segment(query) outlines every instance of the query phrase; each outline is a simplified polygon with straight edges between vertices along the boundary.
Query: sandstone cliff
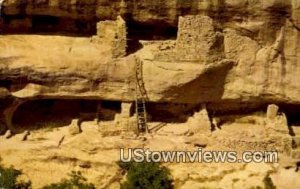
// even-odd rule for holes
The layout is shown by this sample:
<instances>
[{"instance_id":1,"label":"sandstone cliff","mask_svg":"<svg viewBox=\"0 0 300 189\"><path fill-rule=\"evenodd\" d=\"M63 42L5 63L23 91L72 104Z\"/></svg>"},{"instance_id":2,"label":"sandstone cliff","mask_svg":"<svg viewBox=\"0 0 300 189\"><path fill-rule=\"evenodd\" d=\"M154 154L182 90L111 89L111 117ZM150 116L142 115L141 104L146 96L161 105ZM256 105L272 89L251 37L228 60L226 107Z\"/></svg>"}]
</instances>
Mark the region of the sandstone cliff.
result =
<instances>
[{"instance_id":1,"label":"sandstone cliff","mask_svg":"<svg viewBox=\"0 0 300 189\"><path fill-rule=\"evenodd\" d=\"M99 188L118 188L123 176L115 162L119 160L119 148L146 148L163 151L196 150L200 147L208 151L279 151L279 163L236 163L232 164L206 163L188 164L166 163L171 171L176 188L265 188L264 178L271 176L277 188L299 188L300 128L300 0L90 0L4 0L1 5L0 34L0 157L7 166L12 164L23 171L32 181L34 189L57 181L71 170L80 170ZM142 103L142 120L138 111ZM137 135L144 131L151 131L145 135ZM140 102L139 95L144 97ZM147 128L142 128L140 122Z\"/></svg>"},{"instance_id":2,"label":"sandstone cliff","mask_svg":"<svg viewBox=\"0 0 300 189\"><path fill-rule=\"evenodd\" d=\"M115 1L91 0L87 1L31 0L23 1L5 0L2 6L2 20L1 25L4 35L0 36L0 62L1 98L27 99L95 99L102 100L135 101L135 62L132 56L138 56L143 62L143 77L149 101L193 104L210 103L212 108L217 104L219 109L225 109L234 104L238 106L242 103L258 105L269 103L300 104L299 64L300 4L298 0L279 0L257 1L250 0L186 1L171 0L165 1ZM103 43L96 32L97 21L116 20L119 14L124 18L127 29L127 56L118 58L112 57L113 51L112 44L118 47L118 43ZM102 35L114 39L115 34L109 36L111 31ZM105 23L106 27L119 27L110 23Z\"/></svg>"}]
</instances>

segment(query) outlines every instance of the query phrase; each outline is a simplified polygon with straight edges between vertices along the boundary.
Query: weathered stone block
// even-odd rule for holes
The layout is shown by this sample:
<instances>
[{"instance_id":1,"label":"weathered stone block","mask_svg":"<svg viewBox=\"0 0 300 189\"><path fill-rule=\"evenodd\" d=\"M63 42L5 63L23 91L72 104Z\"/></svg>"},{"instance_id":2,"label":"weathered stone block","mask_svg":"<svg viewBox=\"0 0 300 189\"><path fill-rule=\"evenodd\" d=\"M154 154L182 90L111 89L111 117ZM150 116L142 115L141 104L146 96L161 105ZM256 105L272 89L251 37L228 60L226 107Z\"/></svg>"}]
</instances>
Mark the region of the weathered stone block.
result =
<instances>
[{"instance_id":1,"label":"weathered stone block","mask_svg":"<svg viewBox=\"0 0 300 189\"><path fill-rule=\"evenodd\" d=\"M13 132L12 134L11 130L7 130L5 134L4 135L5 138L8 139L12 137L13 136Z\"/></svg>"},{"instance_id":2,"label":"weathered stone block","mask_svg":"<svg viewBox=\"0 0 300 189\"><path fill-rule=\"evenodd\" d=\"M70 135L76 135L81 133L82 131L78 122L80 121L77 119L73 119L75 120L72 120L71 124L69 126L69 131Z\"/></svg>"},{"instance_id":3,"label":"weathered stone block","mask_svg":"<svg viewBox=\"0 0 300 189\"><path fill-rule=\"evenodd\" d=\"M211 62L215 61L216 53L220 56L220 51L217 49L219 48L218 44L219 37L215 31L213 21L214 20L207 16L198 15L192 16L179 17L178 32L176 47L177 59L180 61L187 61L194 62L198 61L205 62Z\"/></svg>"},{"instance_id":4,"label":"weathered stone block","mask_svg":"<svg viewBox=\"0 0 300 189\"><path fill-rule=\"evenodd\" d=\"M191 132L196 133L203 133L207 134L211 133L211 124L207 110L204 105L200 111L195 113L193 116L194 117L189 118L188 122L187 123L189 127Z\"/></svg>"},{"instance_id":5,"label":"weathered stone block","mask_svg":"<svg viewBox=\"0 0 300 189\"><path fill-rule=\"evenodd\" d=\"M267 111L267 118L270 119L275 119L278 113L279 107L276 105L274 104L272 104L268 106Z\"/></svg>"},{"instance_id":6,"label":"weathered stone block","mask_svg":"<svg viewBox=\"0 0 300 189\"><path fill-rule=\"evenodd\" d=\"M125 117L129 118L131 113L132 103L128 103L124 102L121 104L121 113L123 117Z\"/></svg>"},{"instance_id":7,"label":"weathered stone block","mask_svg":"<svg viewBox=\"0 0 300 189\"><path fill-rule=\"evenodd\" d=\"M118 16L116 21L100 21L97 25L97 34L98 40L100 43L109 45L111 47L112 57L115 58L120 58L125 56L126 54L127 40L127 33L126 24L122 17Z\"/></svg>"}]
</instances>

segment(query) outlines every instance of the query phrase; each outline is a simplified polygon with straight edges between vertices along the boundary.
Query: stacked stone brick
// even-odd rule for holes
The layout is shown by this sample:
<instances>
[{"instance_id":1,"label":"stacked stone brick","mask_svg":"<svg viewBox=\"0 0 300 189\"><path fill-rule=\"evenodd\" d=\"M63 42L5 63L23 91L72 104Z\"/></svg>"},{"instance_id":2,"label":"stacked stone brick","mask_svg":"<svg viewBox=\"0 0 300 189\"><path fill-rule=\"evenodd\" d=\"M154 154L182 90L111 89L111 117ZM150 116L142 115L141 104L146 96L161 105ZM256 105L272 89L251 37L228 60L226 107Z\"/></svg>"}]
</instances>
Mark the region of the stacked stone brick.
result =
<instances>
[{"instance_id":1,"label":"stacked stone brick","mask_svg":"<svg viewBox=\"0 0 300 189\"><path fill-rule=\"evenodd\" d=\"M119 16L116 21L102 21L97 24L97 36L99 39L100 43L105 44L106 44L111 47L112 55L113 58L120 58L125 56L126 54L127 40L127 33L126 24L124 20Z\"/></svg>"},{"instance_id":2,"label":"stacked stone brick","mask_svg":"<svg viewBox=\"0 0 300 189\"><path fill-rule=\"evenodd\" d=\"M206 16L198 15L194 15L196 16L191 16L179 17L179 22L178 27L179 27L176 46L177 56L177 60L181 61L198 62L207 62L214 61L213 58L214 54L218 52L219 44L215 44L218 42L218 37L215 30L214 26L213 21L210 17Z\"/></svg>"},{"instance_id":3,"label":"stacked stone brick","mask_svg":"<svg viewBox=\"0 0 300 189\"><path fill-rule=\"evenodd\" d=\"M172 49L164 50L160 50L153 58L158 61L175 62L185 62L206 63L210 63L220 61L224 52L223 47L223 36L218 33L215 28L213 21L214 20L207 16L197 15L188 15L190 16L179 17L178 29L178 33L176 41L176 46Z\"/></svg>"}]
</instances>

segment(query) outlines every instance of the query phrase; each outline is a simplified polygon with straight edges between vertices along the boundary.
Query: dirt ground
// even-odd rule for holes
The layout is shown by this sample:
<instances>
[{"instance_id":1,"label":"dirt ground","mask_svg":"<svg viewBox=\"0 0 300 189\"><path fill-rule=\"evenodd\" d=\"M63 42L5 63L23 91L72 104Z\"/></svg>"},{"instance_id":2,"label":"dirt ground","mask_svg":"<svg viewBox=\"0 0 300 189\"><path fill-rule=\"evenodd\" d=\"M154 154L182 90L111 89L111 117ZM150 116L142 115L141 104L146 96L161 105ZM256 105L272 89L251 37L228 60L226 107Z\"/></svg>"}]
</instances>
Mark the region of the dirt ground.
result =
<instances>
[{"instance_id":1,"label":"dirt ground","mask_svg":"<svg viewBox=\"0 0 300 189\"><path fill-rule=\"evenodd\" d=\"M83 133L74 136L70 135L68 126L57 128L45 128L40 130L32 131L28 137L27 141L22 141L23 134L17 135L9 139L5 139L3 135L0 138L0 152L3 165L8 166L13 165L14 167L23 171L22 180L31 179L33 188L39 188L45 185L59 181L67 176L73 170L82 172L84 176L98 188L119 188L122 179L121 171L115 162L120 161L120 148L148 148L155 151L165 150L174 151L185 150L194 151L200 147L205 147L205 150L243 150L238 144L234 145L225 145L227 142L221 143L229 137L233 140L235 136L241 140L240 136L243 132L243 140L257 140L258 134L263 135L264 130L258 126L243 124L235 124L227 125L208 136L202 135L187 136L188 128L187 124L173 124L151 123L149 127L157 132L141 137L135 137L133 134L125 133L119 128L114 127L114 122L103 122L98 125L94 122L86 122L82 124ZM204 163L164 163L170 170L175 182L175 188L191 189L196 188L249 188L257 186L264 187L263 179L270 171L272 180L278 188L293 189L300 187L300 173L295 171L294 161L280 154L280 163Z\"/></svg>"}]
</instances>

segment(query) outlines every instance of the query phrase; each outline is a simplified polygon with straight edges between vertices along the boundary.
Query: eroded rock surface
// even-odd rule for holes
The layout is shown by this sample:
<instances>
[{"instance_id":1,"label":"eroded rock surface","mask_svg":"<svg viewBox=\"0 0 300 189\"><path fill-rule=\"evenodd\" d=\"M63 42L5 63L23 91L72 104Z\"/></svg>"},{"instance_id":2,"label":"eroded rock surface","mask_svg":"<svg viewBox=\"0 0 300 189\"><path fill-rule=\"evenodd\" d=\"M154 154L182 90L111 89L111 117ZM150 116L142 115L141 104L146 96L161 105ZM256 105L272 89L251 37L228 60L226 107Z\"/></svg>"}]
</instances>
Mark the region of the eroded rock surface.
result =
<instances>
[{"instance_id":1,"label":"eroded rock surface","mask_svg":"<svg viewBox=\"0 0 300 189\"><path fill-rule=\"evenodd\" d=\"M143 30L143 25L135 25L131 29L132 22L138 22L147 25L151 24L158 28L162 25L155 25L157 21L165 21L178 28L178 33L175 50L177 58L173 59L172 70L167 65L157 61L145 62L144 66L145 84L151 101L164 101L196 103L212 101L231 100L246 100L261 101L265 99L289 103L299 103L300 99L298 94L299 82L297 82L298 73L299 29L299 6L297 1L259 1L255 3L251 1L191 1L184 3L176 1L165 1L158 3L152 1L138 2L133 7L133 1L108 2L92 1L14 1L6 0L3 5L3 29L7 28L17 20L13 16L21 16L30 19L47 32L57 33L64 29L59 19L64 18L80 19L115 20L117 15L123 15L129 31L134 30ZM29 98L34 96L73 97L101 98L119 100L132 100L134 76L134 63L130 56L119 60L111 60L110 49L105 43L98 43L88 38L45 36L9 35L1 37L1 80L7 82L9 86L2 86L1 91L2 97L7 96L7 89L18 98ZM235 62L235 66L215 68L207 73L201 71L211 64L216 65L225 58ZM136 53L147 58L151 54L161 51L154 46L154 50L150 51L147 44ZM34 18L43 15L52 16L58 19L57 23L43 17L37 22ZM182 89L186 91L193 90L199 98L192 94L179 94ZM157 35L154 31L148 30L145 35ZM31 27L30 31L38 33L38 29ZM173 83L165 83L169 78L173 78ZM170 98L169 93L175 93L176 98ZM41 85L33 89L27 85ZM160 80L154 78L154 74L160 75ZM159 14L158 10L165 12L164 16ZM33 90L32 94L25 95L29 90ZM80 31L74 30L75 34L81 35ZM190 14L198 14L198 16L184 16ZM22 95L18 90L25 90ZM107 88L113 92L108 94ZM178 22L178 16L183 16ZM128 43L127 48L132 48Z\"/></svg>"},{"instance_id":2,"label":"eroded rock surface","mask_svg":"<svg viewBox=\"0 0 300 189\"><path fill-rule=\"evenodd\" d=\"M119 173L114 161L118 158L116 149L129 144L133 147L150 147L154 149L162 149L164 143L169 150L190 149L201 146L213 150L232 149L241 150L276 150L292 159L287 166L274 164L268 165L203 165L191 166L187 169L175 164L167 165L171 169L177 185L183 188L212 187L239 188L249 186L247 178L251 176L251 187L263 186L262 180L271 170L277 186L286 186L284 173L290 175L290 186L300 186L296 179L300 172L290 172L299 158L300 92L300 4L298 0L192 0L188 1L170 0L157 1L149 0L142 1L124 0L111 1L105 0L25 0L21 1L5 0L1 7L0 38L0 135L9 129L6 135L9 140L1 138L7 145L1 146L1 150L9 160L13 157L9 145L19 144L22 139L15 140L14 136L21 137L17 133L40 128L70 126L47 133L31 132L21 146L17 146L16 155L26 155L28 162L32 161L30 154L35 150L33 146L41 140L36 160L40 170L45 170L44 163L50 163L49 167L55 172L65 172L74 166L94 168L101 167L101 171L94 170L88 177L100 186L115 186L114 179ZM154 134L153 138L129 136L136 131L134 102L137 96L137 76L142 76L143 89L147 98L147 118L155 126L149 129ZM58 181L51 177L44 181L20 158L16 164L32 175L37 186L41 186L51 181ZM87 133L81 131L81 123L95 120ZM137 59L141 63L141 71L137 73ZM52 152L59 155L48 154L47 148L51 148ZM106 157L99 152L114 153ZM89 159L91 154L97 154L93 159ZM47 119L46 125L39 123ZM102 132L99 125L107 129ZM98 128L101 132L93 132ZM79 159L73 158L74 153ZM121 141L119 135L124 137Z\"/></svg>"}]
</instances>

